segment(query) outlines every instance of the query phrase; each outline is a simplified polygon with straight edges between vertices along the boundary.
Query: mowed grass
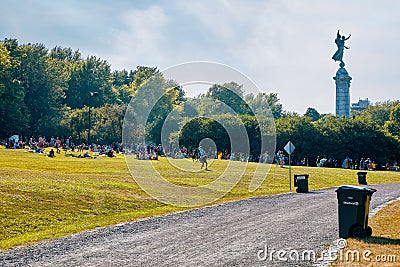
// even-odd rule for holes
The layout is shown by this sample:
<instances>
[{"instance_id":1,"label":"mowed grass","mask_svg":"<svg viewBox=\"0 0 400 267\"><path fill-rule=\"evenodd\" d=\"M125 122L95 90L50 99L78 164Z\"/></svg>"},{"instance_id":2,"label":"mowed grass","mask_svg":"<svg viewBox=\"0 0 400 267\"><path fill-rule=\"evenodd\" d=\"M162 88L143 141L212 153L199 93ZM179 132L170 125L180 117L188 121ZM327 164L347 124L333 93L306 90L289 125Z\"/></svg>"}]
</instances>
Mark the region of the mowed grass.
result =
<instances>
[{"instance_id":1,"label":"mowed grass","mask_svg":"<svg viewBox=\"0 0 400 267\"><path fill-rule=\"evenodd\" d=\"M0 149L0 246L1 250L46 239L68 235L85 230L186 209L160 203L147 195L136 183L130 174L123 155L119 154L116 158L100 157L92 159L65 157L63 152L52 158L19 150L10 150ZM289 192L288 167L282 168L273 165L261 186L255 192L249 192L248 188L257 165L253 163L249 163L243 176L237 185L217 203L258 196ZM152 164L168 180L176 184L190 187L207 184L215 179L226 170L228 162L215 160L210 167L211 171L193 172L183 171L170 165L164 157L157 162L139 161L133 168L142 168L143 164ZM292 174L309 174L309 185L311 190L336 186L344 184L357 184L357 171L352 170L298 167L292 167ZM369 183L389 183L400 182L400 173L392 172L368 172L367 179ZM200 170L200 163L186 159L174 160L178 163Z\"/></svg>"},{"instance_id":2,"label":"mowed grass","mask_svg":"<svg viewBox=\"0 0 400 267\"><path fill-rule=\"evenodd\" d=\"M354 239L347 239L347 246L343 251L341 259L340 258L335 262L330 265L333 266L400 266L400 200L389 205L380 211L370 220L369 224L373 230L373 235L362 240ZM359 256L357 254L349 253L349 251L357 251Z\"/></svg>"}]
</instances>

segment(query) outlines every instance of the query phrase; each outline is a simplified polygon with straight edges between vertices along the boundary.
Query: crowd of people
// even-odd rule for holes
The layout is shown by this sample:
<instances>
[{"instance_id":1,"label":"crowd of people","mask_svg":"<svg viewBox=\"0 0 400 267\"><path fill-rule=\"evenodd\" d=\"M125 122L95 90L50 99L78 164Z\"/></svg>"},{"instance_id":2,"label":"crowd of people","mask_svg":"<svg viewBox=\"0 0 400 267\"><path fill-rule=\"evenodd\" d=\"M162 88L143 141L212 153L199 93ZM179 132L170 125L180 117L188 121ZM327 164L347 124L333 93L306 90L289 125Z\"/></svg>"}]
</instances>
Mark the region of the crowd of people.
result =
<instances>
[{"instance_id":1,"label":"crowd of people","mask_svg":"<svg viewBox=\"0 0 400 267\"><path fill-rule=\"evenodd\" d=\"M365 158L363 157L358 160L354 160L347 156L341 164L334 158L320 157L318 156L316 160L316 167L340 168L339 167L346 169L363 170L369 170L371 171L376 170L380 170L399 171L400 169L397 162L389 163L389 162L384 165L379 164L374 160L370 158Z\"/></svg>"},{"instance_id":2,"label":"crowd of people","mask_svg":"<svg viewBox=\"0 0 400 267\"><path fill-rule=\"evenodd\" d=\"M223 151L205 151L202 147L192 148L188 148L184 146L178 147L172 146L164 147L160 144L142 144L122 145L121 143L117 143L102 145L81 143L77 145L71 137L63 138L52 136L49 140L44 136L32 137L25 139L17 135L15 135L2 141L2 143L6 149L26 149L30 152L41 154L45 154L50 157L55 157L63 151L65 156L81 158L93 158L99 156L115 157L115 154L121 153L126 154L135 155L138 160L157 160L162 156L178 159L187 158L198 161L207 167L206 158L246 162L273 163L282 167L289 162L283 151L279 150L276 154L271 156L266 152L258 156L240 152L230 153L227 150ZM397 162L387 163L383 165L376 163L372 158L362 158L359 160L354 160L347 156L340 164L337 159L318 156L314 164L309 164L307 157L299 160L295 157L291 159L291 165L312 166L334 168L339 168L363 170L381 170L400 171L400 168ZM45 152L45 148L51 148L49 152Z\"/></svg>"},{"instance_id":3,"label":"crowd of people","mask_svg":"<svg viewBox=\"0 0 400 267\"><path fill-rule=\"evenodd\" d=\"M38 137L31 137L25 141L21 136L15 135L2 141L3 144L6 149L25 149L29 152L40 154L44 154L50 157L56 157L56 154L61 154L61 151L63 151L65 156L71 157L84 158L93 158L97 156L102 156L115 157L115 153L119 153L123 152L122 147L120 143L114 143L110 145L101 145L93 144L89 145L84 143L77 145L73 142L71 136L64 139L52 136L49 140L44 136L39 135ZM51 148L49 152L45 152L45 148ZM89 154L89 151L92 152L92 155Z\"/></svg>"}]
</instances>

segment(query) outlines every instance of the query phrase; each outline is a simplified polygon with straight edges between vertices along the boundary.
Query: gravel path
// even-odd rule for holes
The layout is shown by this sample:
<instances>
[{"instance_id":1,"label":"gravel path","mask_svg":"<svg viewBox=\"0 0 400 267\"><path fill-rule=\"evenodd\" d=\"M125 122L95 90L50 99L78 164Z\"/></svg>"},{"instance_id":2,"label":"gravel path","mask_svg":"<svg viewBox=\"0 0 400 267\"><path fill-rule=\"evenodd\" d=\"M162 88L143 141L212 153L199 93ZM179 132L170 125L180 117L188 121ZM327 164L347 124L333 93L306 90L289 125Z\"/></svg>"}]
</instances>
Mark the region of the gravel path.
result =
<instances>
[{"instance_id":1,"label":"gravel path","mask_svg":"<svg viewBox=\"0 0 400 267\"><path fill-rule=\"evenodd\" d=\"M317 253L338 238L337 201L334 189L329 189L303 194L287 194L256 198L182 212L94 230L50 241L43 242L27 247L23 246L0 253L0 266L167 266L311 266L311 261L279 261L277 252L272 253L272 262L269 257L273 251L283 250L288 253L292 250L296 250L301 254L306 250L313 250ZM372 185L378 191L372 196L371 209L400 196L400 183L390 185ZM267 256L264 260L266 246L268 250Z\"/></svg>"}]
</instances>

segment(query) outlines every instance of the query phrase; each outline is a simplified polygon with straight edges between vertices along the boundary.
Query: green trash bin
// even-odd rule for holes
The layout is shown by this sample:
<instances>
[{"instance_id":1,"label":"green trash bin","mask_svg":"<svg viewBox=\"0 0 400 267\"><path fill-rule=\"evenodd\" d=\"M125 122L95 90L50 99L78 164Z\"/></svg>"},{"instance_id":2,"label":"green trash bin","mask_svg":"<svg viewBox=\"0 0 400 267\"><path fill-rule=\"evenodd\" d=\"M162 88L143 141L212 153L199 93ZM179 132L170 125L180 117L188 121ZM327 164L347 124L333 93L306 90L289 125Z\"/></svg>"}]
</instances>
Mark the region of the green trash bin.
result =
<instances>
[{"instance_id":1,"label":"green trash bin","mask_svg":"<svg viewBox=\"0 0 400 267\"><path fill-rule=\"evenodd\" d=\"M338 204L339 226L339 237L342 238L355 237L362 238L372 235L372 229L368 225L369 206L372 194L377 191L374 189L365 187L345 185L340 187L336 190L337 194Z\"/></svg>"},{"instance_id":2,"label":"green trash bin","mask_svg":"<svg viewBox=\"0 0 400 267\"><path fill-rule=\"evenodd\" d=\"M357 172L358 178L358 183L362 185L367 185L366 176L367 176L367 172Z\"/></svg>"},{"instance_id":3,"label":"green trash bin","mask_svg":"<svg viewBox=\"0 0 400 267\"><path fill-rule=\"evenodd\" d=\"M294 186L297 187L296 192L299 193L306 193L309 191L308 188L308 179L309 175L307 174L296 175L295 173L294 178Z\"/></svg>"}]
</instances>

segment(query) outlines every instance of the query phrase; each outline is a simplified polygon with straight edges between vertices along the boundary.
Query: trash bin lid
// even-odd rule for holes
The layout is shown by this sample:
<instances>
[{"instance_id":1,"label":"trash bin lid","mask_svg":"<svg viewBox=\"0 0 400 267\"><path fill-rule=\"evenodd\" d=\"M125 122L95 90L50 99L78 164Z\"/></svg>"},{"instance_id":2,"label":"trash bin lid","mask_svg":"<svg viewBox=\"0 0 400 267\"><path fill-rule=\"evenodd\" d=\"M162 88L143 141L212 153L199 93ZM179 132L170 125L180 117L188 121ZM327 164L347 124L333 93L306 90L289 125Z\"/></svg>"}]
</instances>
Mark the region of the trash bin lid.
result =
<instances>
[{"instance_id":1,"label":"trash bin lid","mask_svg":"<svg viewBox=\"0 0 400 267\"><path fill-rule=\"evenodd\" d=\"M342 185L344 186L340 186L336 191L336 192L345 191L353 191L360 192L372 193L376 192L376 189L371 188L367 187L358 186L350 185Z\"/></svg>"}]
</instances>

